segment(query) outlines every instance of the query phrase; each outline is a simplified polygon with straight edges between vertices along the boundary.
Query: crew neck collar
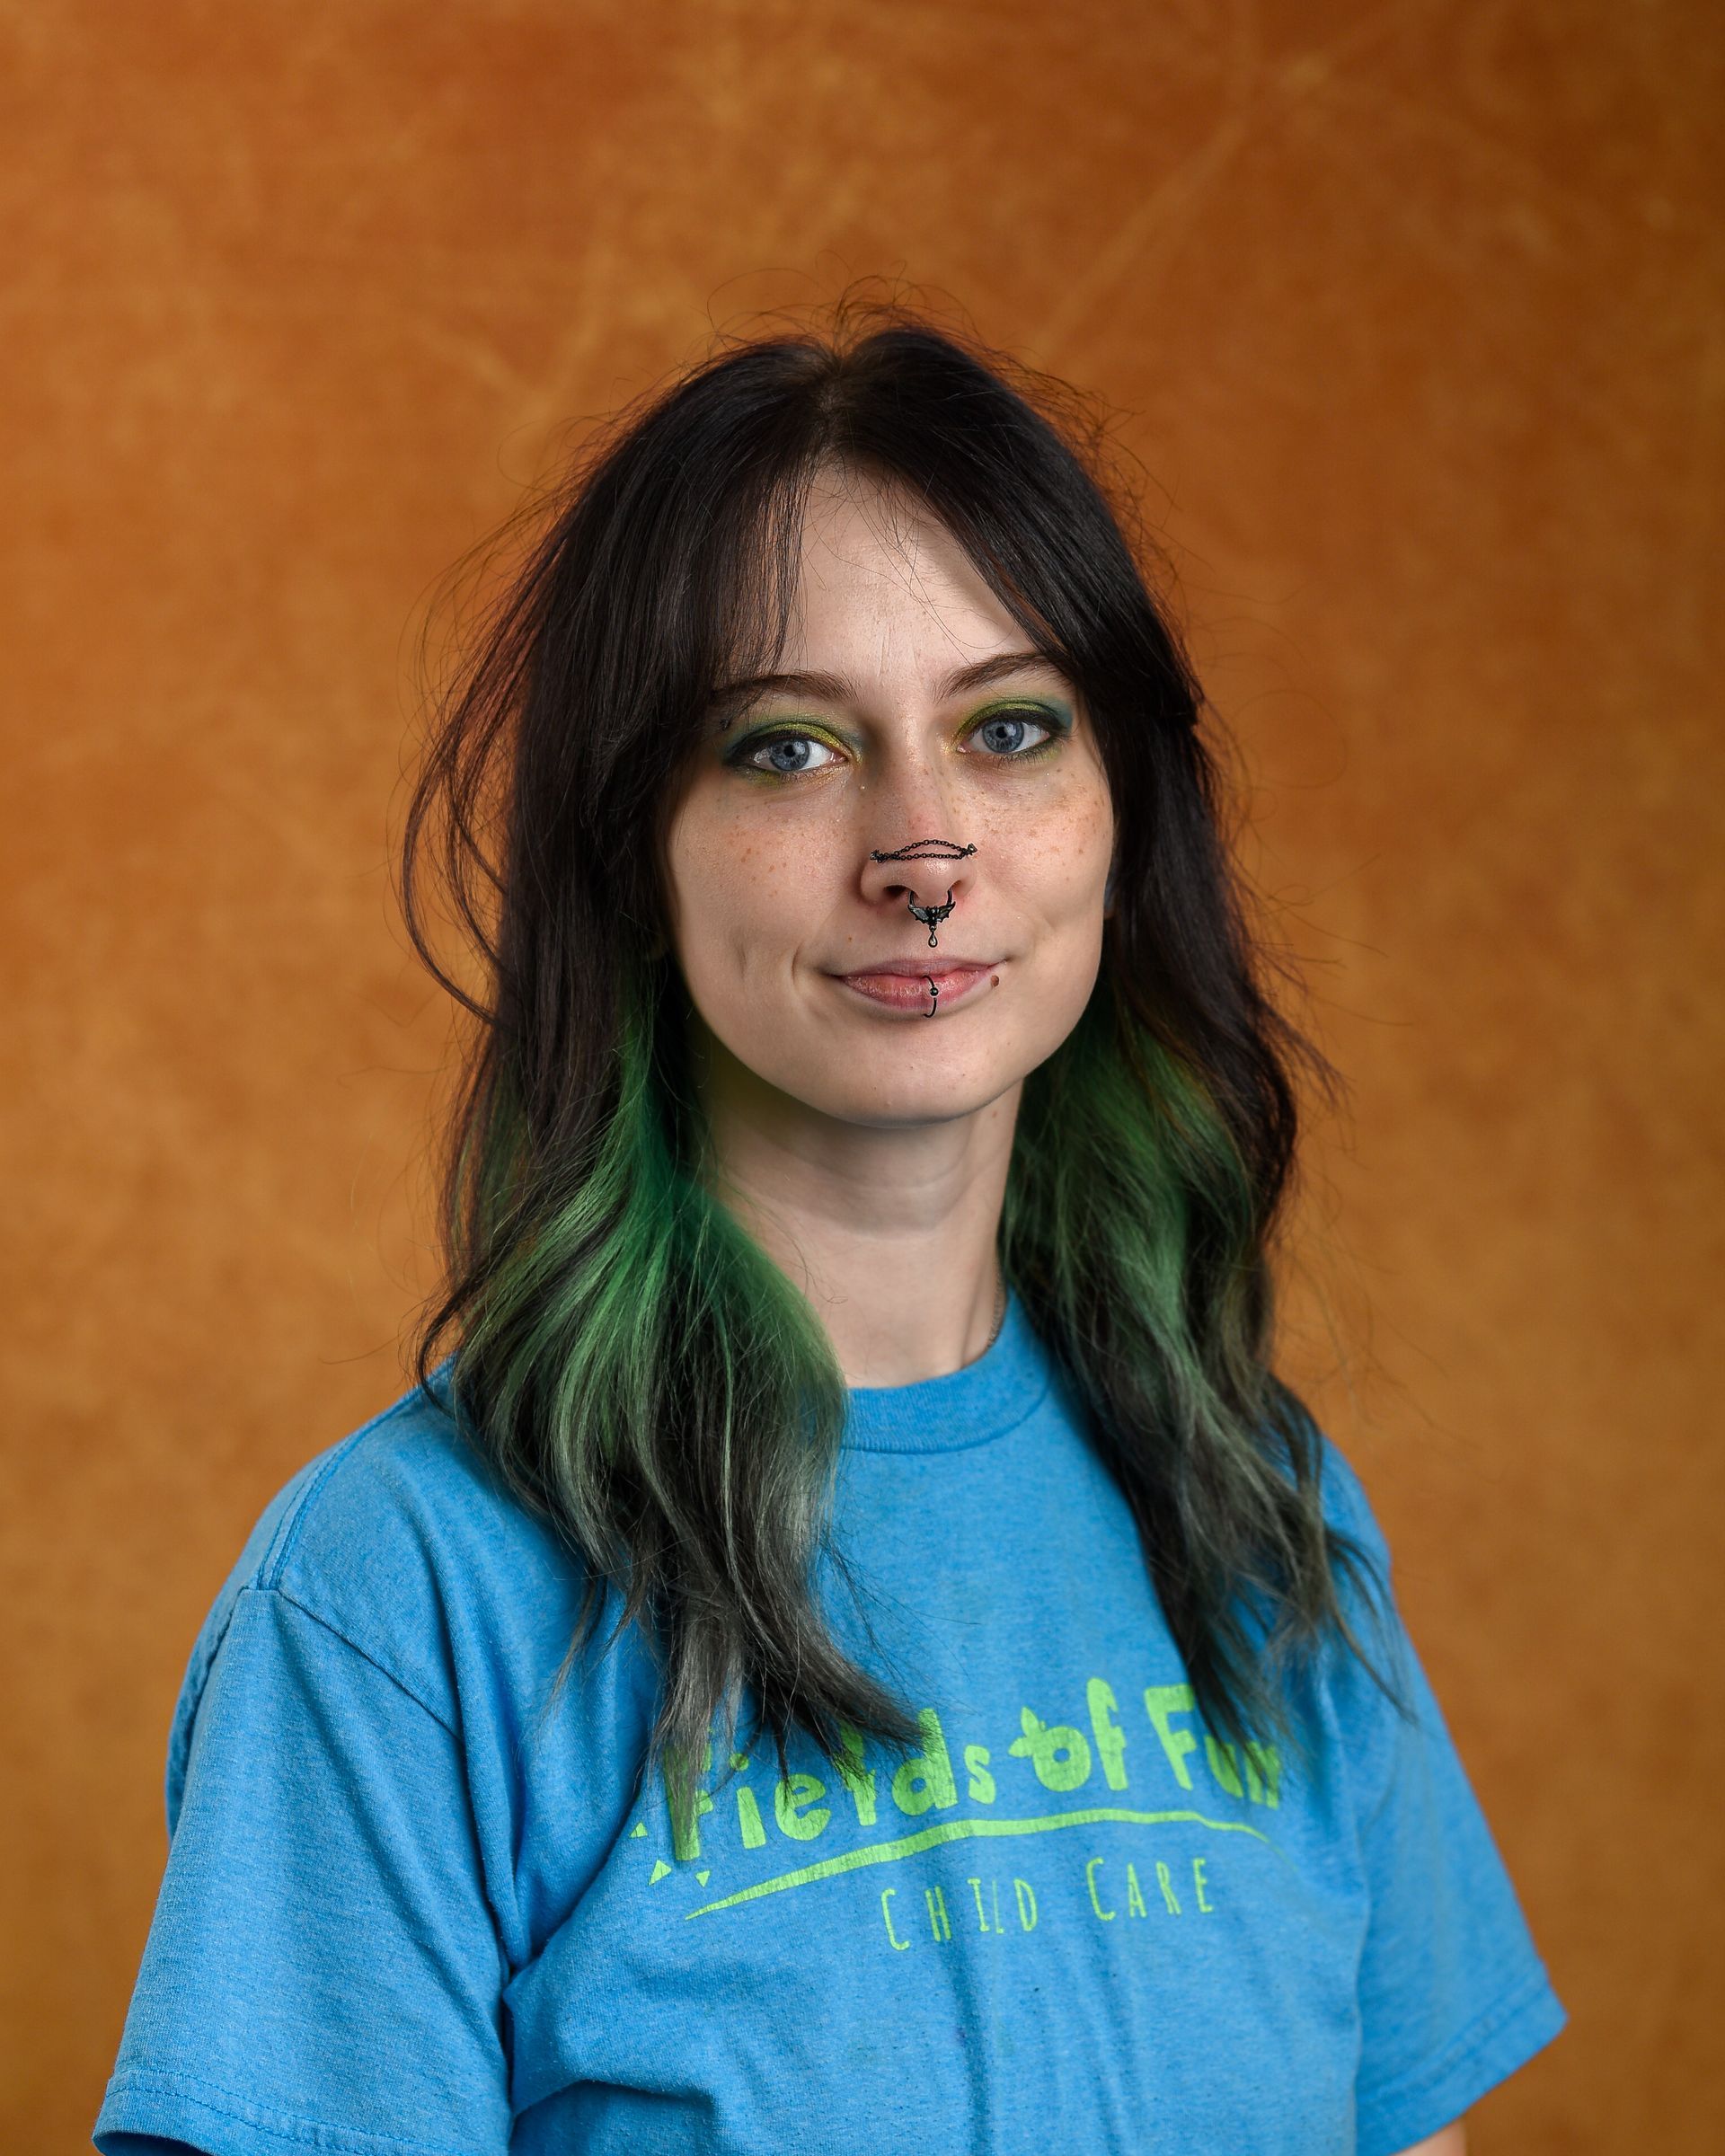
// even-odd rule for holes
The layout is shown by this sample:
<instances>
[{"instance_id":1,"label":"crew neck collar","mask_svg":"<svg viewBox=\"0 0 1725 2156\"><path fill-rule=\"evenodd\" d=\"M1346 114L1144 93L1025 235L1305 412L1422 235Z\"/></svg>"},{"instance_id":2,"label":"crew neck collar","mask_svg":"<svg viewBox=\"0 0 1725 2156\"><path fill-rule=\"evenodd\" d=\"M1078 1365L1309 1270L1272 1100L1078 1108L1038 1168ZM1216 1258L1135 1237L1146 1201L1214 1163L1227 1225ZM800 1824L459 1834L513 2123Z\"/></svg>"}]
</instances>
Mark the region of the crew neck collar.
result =
<instances>
[{"instance_id":1,"label":"crew neck collar","mask_svg":"<svg viewBox=\"0 0 1725 2156\"><path fill-rule=\"evenodd\" d=\"M1049 1386L1048 1372L1041 1349L1015 1292L1009 1288L1007 1305L998 1337L978 1358L956 1371L900 1386L848 1388L844 1446L852 1451L922 1453L960 1449L1005 1435L1039 1405Z\"/></svg>"}]
</instances>

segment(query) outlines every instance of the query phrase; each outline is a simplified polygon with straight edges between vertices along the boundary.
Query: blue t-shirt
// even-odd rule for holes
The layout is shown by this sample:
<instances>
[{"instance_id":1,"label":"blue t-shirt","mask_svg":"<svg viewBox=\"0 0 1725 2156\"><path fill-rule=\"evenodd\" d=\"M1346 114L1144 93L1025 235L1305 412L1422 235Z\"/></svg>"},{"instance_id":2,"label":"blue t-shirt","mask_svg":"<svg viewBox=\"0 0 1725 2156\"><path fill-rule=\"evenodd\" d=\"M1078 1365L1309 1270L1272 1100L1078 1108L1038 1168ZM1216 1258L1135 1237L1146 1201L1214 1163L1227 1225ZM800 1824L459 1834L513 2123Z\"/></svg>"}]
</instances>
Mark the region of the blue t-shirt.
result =
<instances>
[{"instance_id":1,"label":"blue t-shirt","mask_svg":"<svg viewBox=\"0 0 1725 2156\"><path fill-rule=\"evenodd\" d=\"M639 2156L786 2150L1045 2156L1046 2151L1390 2156L1439 2129L1552 2039L1567 2022L1411 1643L1402 1648L1421 1718L1412 1729L1340 1648L1304 1680L1322 1740L1305 1778L1269 1749L1243 1757L1206 1740L1122 1497L1083 1436L1062 1383L1014 1297L997 1341L973 1365L915 1385L852 1392L835 1519L879 1647L827 1566L821 1592L835 1631L921 1715L926 1742L908 1759L868 1745L843 1777L801 1744L783 1780L769 1741L732 1774L715 1755L693 1808L631 1796L655 1709L656 1670L637 1631L575 1667L562 1707L535 1726L578 1611L576 1560L500 1485L442 1409L413 1392L296 1472L265 1509L196 1641L170 1735L167 1866L94 2143L107 2156L190 2147L222 2156L282 2156L294 2146L357 2156ZM1389 1559L1358 1479L1325 1439L1329 1515Z\"/></svg>"}]
</instances>

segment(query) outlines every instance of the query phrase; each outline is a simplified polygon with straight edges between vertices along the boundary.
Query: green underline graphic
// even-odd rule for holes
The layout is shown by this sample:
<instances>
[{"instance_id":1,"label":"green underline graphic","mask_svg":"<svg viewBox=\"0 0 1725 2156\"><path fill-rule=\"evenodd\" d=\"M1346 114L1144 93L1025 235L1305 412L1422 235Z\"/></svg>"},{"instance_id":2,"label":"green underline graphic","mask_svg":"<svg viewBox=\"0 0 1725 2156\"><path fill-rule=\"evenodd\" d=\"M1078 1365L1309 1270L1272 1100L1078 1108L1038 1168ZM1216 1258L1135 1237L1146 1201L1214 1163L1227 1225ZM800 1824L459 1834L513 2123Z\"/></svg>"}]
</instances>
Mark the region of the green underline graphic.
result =
<instances>
[{"instance_id":1,"label":"green underline graphic","mask_svg":"<svg viewBox=\"0 0 1725 2156\"><path fill-rule=\"evenodd\" d=\"M781 1891L867 1866L897 1860L944 1842L976 1836L1018 1836L1076 1825L1107 1822L1150 1825L1180 1822L1194 1823L1216 1832L1245 1833L1281 1854L1269 1836L1243 1822L1216 1820L1191 1809L1143 1811L1119 1807L1099 1807L1022 1819L980 1817L943 1822L898 1839L854 1850L761 1882L686 1913L690 1920Z\"/></svg>"}]
</instances>

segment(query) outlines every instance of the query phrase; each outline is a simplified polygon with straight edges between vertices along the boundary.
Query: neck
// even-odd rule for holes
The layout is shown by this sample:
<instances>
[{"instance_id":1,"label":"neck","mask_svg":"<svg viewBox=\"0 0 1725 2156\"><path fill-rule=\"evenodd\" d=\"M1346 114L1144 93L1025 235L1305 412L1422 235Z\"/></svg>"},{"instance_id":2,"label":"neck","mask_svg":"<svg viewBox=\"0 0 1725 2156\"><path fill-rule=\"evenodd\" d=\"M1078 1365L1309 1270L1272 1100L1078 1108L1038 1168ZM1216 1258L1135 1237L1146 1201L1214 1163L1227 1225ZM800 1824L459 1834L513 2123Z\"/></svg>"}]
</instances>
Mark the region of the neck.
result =
<instances>
[{"instance_id":1,"label":"neck","mask_svg":"<svg viewBox=\"0 0 1725 2156\"><path fill-rule=\"evenodd\" d=\"M851 1124L811 1114L780 1095L757 1102L747 1085L704 1088L703 1104L712 1137L712 1190L811 1303L825 1324L848 1386L896 1387L950 1374L978 1359L995 1335L1004 1287L995 1253L1021 1088L975 1113L933 1124L883 1127Z\"/></svg>"}]
</instances>

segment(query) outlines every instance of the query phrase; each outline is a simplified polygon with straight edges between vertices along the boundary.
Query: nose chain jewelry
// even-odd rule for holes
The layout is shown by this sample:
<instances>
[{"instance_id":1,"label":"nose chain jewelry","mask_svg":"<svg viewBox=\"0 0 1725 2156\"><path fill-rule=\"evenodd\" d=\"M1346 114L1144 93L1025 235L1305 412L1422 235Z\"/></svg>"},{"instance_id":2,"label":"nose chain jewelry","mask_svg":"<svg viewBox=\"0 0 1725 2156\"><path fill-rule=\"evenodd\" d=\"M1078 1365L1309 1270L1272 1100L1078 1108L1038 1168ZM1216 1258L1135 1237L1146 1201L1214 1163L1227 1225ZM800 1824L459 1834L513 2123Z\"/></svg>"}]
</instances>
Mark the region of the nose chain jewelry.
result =
<instances>
[{"instance_id":1,"label":"nose chain jewelry","mask_svg":"<svg viewBox=\"0 0 1725 2156\"><path fill-rule=\"evenodd\" d=\"M871 858L875 861L959 860L976 853L976 844L959 846L943 840L923 840L895 851L871 850ZM949 886L945 903L923 906L913 897L907 901L910 914L929 929L928 947L937 947L937 925L950 915L954 907L953 887ZM937 981L927 975L931 995L931 1006L924 1015L932 1019L937 1009L939 990Z\"/></svg>"}]
</instances>

